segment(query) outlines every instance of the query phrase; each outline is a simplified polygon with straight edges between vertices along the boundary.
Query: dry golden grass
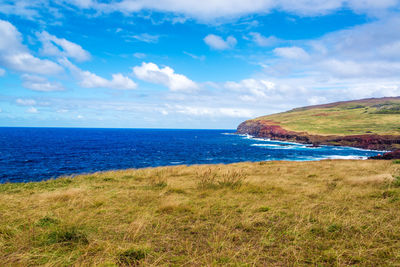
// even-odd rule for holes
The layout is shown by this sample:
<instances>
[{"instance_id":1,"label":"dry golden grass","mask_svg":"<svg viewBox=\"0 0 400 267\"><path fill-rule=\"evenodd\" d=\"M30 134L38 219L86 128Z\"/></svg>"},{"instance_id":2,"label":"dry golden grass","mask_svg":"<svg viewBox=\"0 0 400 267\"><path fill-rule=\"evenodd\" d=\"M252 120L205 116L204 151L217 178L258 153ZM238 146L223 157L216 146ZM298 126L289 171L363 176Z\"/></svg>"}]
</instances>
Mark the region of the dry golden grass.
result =
<instances>
[{"instance_id":1,"label":"dry golden grass","mask_svg":"<svg viewBox=\"0 0 400 267\"><path fill-rule=\"evenodd\" d=\"M352 161L328 160L317 162L268 162L219 165L182 166L98 173L37 183L0 185L0 266L36 265L57 266L64 265L93 266L139 265L152 266L209 266L216 265L251 266L291 266L295 265L332 266L356 265L361 266L400 266L400 164L384 161Z\"/></svg>"}]
</instances>

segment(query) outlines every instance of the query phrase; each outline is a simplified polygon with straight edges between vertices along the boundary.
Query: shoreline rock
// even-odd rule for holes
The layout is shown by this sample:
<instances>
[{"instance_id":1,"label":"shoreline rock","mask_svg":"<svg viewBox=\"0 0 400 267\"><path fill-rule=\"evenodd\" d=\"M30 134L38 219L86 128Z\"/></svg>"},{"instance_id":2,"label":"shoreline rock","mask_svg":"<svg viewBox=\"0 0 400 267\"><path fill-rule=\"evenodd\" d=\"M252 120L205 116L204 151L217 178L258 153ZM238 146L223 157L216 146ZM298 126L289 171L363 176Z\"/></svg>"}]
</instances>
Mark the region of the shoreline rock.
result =
<instances>
[{"instance_id":1,"label":"shoreline rock","mask_svg":"<svg viewBox=\"0 0 400 267\"><path fill-rule=\"evenodd\" d=\"M379 155L371 157L368 158L370 159L387 160L400 159L400 149L394 151L385 153L382 155L379 154Z\"/></svg>"}]
</instances>

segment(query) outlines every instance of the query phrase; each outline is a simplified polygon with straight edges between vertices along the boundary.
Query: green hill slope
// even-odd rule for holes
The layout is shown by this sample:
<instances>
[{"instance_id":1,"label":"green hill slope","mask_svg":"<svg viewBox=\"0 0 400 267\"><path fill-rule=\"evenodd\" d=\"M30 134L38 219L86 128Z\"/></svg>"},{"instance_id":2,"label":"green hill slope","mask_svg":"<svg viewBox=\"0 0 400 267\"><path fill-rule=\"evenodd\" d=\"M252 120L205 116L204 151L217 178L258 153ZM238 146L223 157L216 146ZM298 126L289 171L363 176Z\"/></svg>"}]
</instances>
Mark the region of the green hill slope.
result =
<instances>
[{"instance_id":1,"label":"green hill slope","mask_svg":"<svg viewBox=\"0 0 400 267\"><path fill-rule=\"evenodd\" d=\"M299 132L306 132L310 134L327 135L345 135L368 134L391 135L400 135L400 97L392 98L368 99L336 103L299 108L287 112L261 117L254 120L270 120L279 123L280 126L287 130Z\"/></svg>"}]
</instances>

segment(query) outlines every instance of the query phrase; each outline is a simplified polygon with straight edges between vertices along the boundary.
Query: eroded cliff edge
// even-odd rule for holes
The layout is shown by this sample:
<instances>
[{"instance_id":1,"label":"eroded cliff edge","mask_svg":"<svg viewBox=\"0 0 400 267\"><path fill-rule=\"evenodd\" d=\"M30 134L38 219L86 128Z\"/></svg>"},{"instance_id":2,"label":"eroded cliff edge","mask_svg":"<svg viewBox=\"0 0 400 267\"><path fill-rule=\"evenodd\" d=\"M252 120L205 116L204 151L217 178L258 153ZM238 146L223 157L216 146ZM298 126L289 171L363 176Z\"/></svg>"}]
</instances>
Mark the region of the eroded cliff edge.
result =
<instances>
[{"instance_id":1,"label":"eroded cliff edge","mask_svg":"<svg viewBox=\"0 0 400 267\"><path fill-rule=\"evenodd\" d=\"M313 145L315 146L322 145L347 146L359 148L377 150L386 150L390 151L400 149L400 135L379 135L375 134L355 135L337 136L339 135L313 135L306 132L298 132L286 130L278 124L280 123L269 120L249 120L240 124L237 129L237 134L247 134L261 138L268 138L276 140L298 142Z\"/></svg>"}]
</instances>

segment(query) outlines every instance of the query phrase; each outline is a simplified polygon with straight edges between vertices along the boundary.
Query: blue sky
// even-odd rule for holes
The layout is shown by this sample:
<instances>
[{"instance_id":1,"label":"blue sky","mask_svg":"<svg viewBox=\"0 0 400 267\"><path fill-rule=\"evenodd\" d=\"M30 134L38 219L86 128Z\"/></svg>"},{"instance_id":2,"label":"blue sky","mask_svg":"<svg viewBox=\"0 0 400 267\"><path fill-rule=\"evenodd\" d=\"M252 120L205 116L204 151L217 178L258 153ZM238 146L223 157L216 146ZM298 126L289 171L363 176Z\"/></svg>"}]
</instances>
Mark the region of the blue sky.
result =
<instances>
[{"instance_id":1,"label":"blue sky","mask_svg":"<svg viewBox=\"0 0 400 267\"><path fill-rule=\"evenodd\" d=\"M351 99L400 95L400 4L398 0L261 0L253 1L231 0L121 0L107 1L85 0L78 1L56 0L0 0L0 126L71 127L200 128L233 129L244 120L258 116L284 111L295 107Z\"/></svg>"}]
</instances>

